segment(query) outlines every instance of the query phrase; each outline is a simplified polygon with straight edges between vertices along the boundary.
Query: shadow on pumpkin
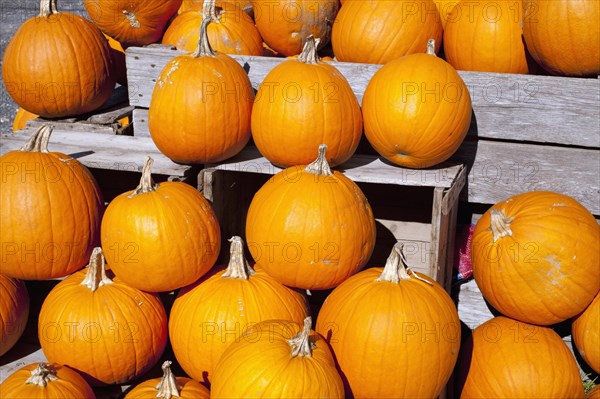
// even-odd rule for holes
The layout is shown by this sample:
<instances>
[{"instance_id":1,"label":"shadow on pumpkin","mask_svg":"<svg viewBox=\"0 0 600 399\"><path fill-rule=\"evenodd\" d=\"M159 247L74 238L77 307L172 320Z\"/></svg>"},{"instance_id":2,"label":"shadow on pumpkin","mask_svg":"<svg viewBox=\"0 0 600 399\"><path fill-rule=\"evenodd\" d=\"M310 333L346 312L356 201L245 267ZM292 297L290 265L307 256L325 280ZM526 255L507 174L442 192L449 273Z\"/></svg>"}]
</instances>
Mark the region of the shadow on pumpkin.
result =
<instances>
[{"instance_id":1,"label":"shadow on pumpkin","mask_svg":"<svg viewBox=\"0 0 600 399\"><path fill-rule=\"evenodd\" d=\"M454 398L460 398L460 397L469 372L472 358L473 348L472 330L461 320L460 322L461 328L461 344L458 358L454 370L453 382L454 384Z\"/></svg>"}]
</instances>

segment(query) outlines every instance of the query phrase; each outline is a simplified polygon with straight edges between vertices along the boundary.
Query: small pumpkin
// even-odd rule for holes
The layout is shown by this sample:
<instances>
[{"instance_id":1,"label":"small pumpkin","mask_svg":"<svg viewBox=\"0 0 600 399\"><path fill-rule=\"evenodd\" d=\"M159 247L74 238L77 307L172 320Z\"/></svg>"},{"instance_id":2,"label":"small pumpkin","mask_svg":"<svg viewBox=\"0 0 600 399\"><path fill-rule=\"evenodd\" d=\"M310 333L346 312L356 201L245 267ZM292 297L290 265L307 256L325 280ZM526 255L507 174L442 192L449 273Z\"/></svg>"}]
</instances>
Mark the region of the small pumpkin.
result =
<instances>
[{"instance_id":1,"label":"small pumpkin","mask_svg":"<svg viewBox=\"0 0 600 399\"><path fill-rule=\"evenodd\" d=\"M572 337L579 352L588 365L597 373L600 373L600 345L597 344L600 342L600 291L595 297L591 304L572 322Z\"/></svg>"},{"instance_id":2,"label":"small pumpkin","mask_svg":"<svg viewBox=\"0 0 600 399\"><path fill-rule=\"evenodd\" d=\"M362 118L359 104L350 86L342 74L333 66L321 61L316 51L319 40L309 36L302 53L297 59L290 59L278 65L269 72L258 90L252 112L252 136L255 144L259 150L269 161L278 166L285 167L309 164L314 158L315 150L323 143L328 146L328 161L332 167L338 165L349 159L355 151L362 135Z\"/></svg>"},{"instance_id":3,"label":"small pumpkin","mask_svg":"<svg viewBox=\"0 0 600 399\"><path fill-rule=\"evenodd\" d=\"M0 157L2 172L0 190L0 226L3 244L0 248L0 269L4 275L27 280L41 280L62 277L85 266L93 249L100 239L100 225L104 204L99 188L89 170L75 159L64 154L48 151L48 144L53 128L44 124L31 137L21 150L9 152Z\"/></svg>"},{"instance_id":4,"label":"small pumpkin","mask_svg":"<svg viewBox=\"0 0 600 399\"><path fill-rule=\"evenodd\" d=\"M25 366L16 371L8 377L0 385L0 390L3 399L44 399L48 398L57 399L95 399L96 397L88 383L76 372L67 367L57 364L39 363Z\"/></svg>"},{"instance_id":5,"label":"small pumpkin","mask_svg":"<svg viewBox=\"0 0 600 399\"><path fill-rule=\"evenodd\" d=\"M365 134L369 142L378 153L395 164L411 168L427 168L438 164L450 158L462 143L469 129L472 114L471 99L467 86L454 68L444 60L434 55L435 42L431 39L428 44L426 54L414 54L397 59L388 63L376 72L369 82L363 97L362 106Z\"/></svg>"},{"instance_id":6,"label":"small pumpkin","mask_svg":"<svg viewBox=\"0 0 600 399\"><path fill-rule=\"evenodd\" d=\"M368 202L360 188L342 173L331 170L326 160L326 145L320 145L317 160L305 167L297 166L286 169L275 175L257 191L249 207L246 224L246 235L249 249L256 263L278 281L288 286L309 290L333 288L363 267L368 261L374 248L376 232L374 217Z\"/></svg>"},{"instance_id":7,"label":"small pumpkin","mask_svg":"<svg viewBox=\"0 0 600 399\"><path fill-rule=\"evenodd\" d=\"M40 15L29 19L22 24L7 45L2 62L2 77L8 93L17 104L32 113L46 117L53 118L78 115L90 112L102 106L112 94L115 83L112 71L112 62L109 45L96 26L82 16L57 11L57 0L40 0Z\"/></svg>"},{"instance_id":8,"label":"small pumpkin","mask_svg":"<svg viewBox=\"0 0 600 399\"><path fill-rule=\"evenodd\" d=\"M0 357L10 350L17 342L24 331L27 323L29 312L29 296L25 284L20 280L8 277L0 274Z\"/></svg>"},{"instance_id":9,"label":"small pumpkin","mask_svg":"<svg viewBox=\"0 0 600 399\"><path fill-rule=\"evenodd\" d=\"M158 296L140 291L125 284L117 278L113 280L107 275L105 261L101 248L94 248L88 268L70 276L55 286L45 299L39 314L38 335L43 353L50 362L59 361L81 373L92 386L101 386L107 384L122 384L141 376L157 363L167 344L167 317L163 306Z\"/></svg>"},{"instance_id":10,"label":"small pumpkin","mask_svg":"<svg viewBox=\"0 0 600 399\"><path fill-rule=\"evenodd\" d=\"M116 276L131 287L150 292L161 292L170 291L192 283L209 271L216 261L220 250L220 228L215 214L211 206L201 193L190 185L180 182L172 182L154 183L151 174L152 159L148 157L144 166L140 183L136 189L119 195L107 207L101 226L101 242L106 251L106 258Z\"/></svg>"},{"instance_id":11,"label":"small pumpkin","mask_svg":"<svg viewBox=\"0 0 600 399\"><path fill-rule=\"evenodd\" d=\"M223 353L232 342L237 342L246 327L269 319L282 319L301 322L309 312L304 296L285 287L260 269L254 270L248 265L243 253L243 243L240 237L235 236L231 239L230 260L226 268L222 267L194 284L181 290L171 310L169 323L170 341L177 360L186 373L198 381L211 381L216 364Z\"/></svg>"},{"instance_id":12,"label":"small pumpkin","mask_svg":"<svg viewBox=\"0 0 600 399\"><path fill-rule=\"evenodd\" d=\"M124 49L120 43L104 33L105 37L108 41L110 48L111 57L113 62L113 73L114 73L116 82L123 86L127 86L127 77L126 58Z\"/></svg>"},{"instance_id":13,"label":"small pumpkin","mask_svg":"<svg viewBox=\"0 0 600 399\"><path fill-rule=\"evenodd\" d=\"M542 191L535 191L516 195L498 203L486 212L477 223L473 233L471 251L474 277L483 295L493 307L506 316L532 324L551 325L575 316L584 310L592 301L600 288L600 274L597 269L600 262L600 229L593 215L573 198L562 194Z\"/></svg>"},{"instance_id":14,"label":"small pumpkin","mask_svg":"<svg viewBox=\"0 0 600 399\"><path fill-rule=\"evenodd\" d=\"M344 398L344 388L342 380L335 367L335 361L327 344L323 338L311 330L312 319L308 316L302 324L285 320L270 320L250 326L241 338L229 346L217 364L211 389L211 398Z\"/></svg>"},{"instance_id":15,"label":"small pumpkin","mask_svg":"<svg viewBox=\"0 0 600 399\"><path fill-rule=\"evenodd\" d=\"M328 339L340 368L348 383L353 397L437 398L449 379L458 356L460 344L460 323L455 305L450 297L439 284L428 277L410 270L404 256L402 244L396 243L384 267L370 268L351 277L336 288L327 298L318 315L316 331Z\"/></svg>"},{"instance_id":16,"label":"small pumpkin","mask_svg":"<svg viewBox=\"0 0 600 399\"><path fill-rule=\"evenodd\" d=\"M210 395L209 390L199 383L191 379L184 377L175 377L171 370L172 361L166 361L162 364L163 378L152 379L142 382L126 394L125 399L147 399L162 398L169 399L173 398L190 399L209 399Z\"/></svg>"},{"instance_id":17,"label":"small pumpkin","mask_svg":"<svg viewBox=\"0 0 600 399\"><path fill-rule=\"evenodd\" d=\"M166 65L159 76L153 92L148 115L149 129L152 139L161 152L176 162L191 164L199 164L220 162L233 156L241 151L250 139L251 113L254 94L249 78L243 68L232 58L227 55L214 52L209 44L207 29L213 18L209 16L202 21L198 46L194 53L177 56Z\"/></svg>"},{"instance_id":18,"label":"small pumpkin","mask_svg":"<svg viewBox=\"0 0 600 399\"><path fill-rule=\"evenodd\" d=\"M21 107L19 107L13 121L13 133L26 127L28 121L37 118L39 115L34 114L28 111Z\"/></svg>"}]
</instances>

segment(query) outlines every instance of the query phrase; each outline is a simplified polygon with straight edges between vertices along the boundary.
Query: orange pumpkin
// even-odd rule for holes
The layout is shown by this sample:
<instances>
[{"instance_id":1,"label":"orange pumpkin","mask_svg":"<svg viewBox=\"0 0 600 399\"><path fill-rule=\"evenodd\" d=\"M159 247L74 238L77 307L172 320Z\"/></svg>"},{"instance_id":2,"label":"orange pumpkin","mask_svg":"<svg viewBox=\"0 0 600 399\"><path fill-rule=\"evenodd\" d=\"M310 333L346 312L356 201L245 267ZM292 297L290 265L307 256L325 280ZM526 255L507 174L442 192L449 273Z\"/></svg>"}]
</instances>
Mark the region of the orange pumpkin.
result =
<instances>
[{"instance_id":1,"label":"orange pumpkin","mask_svg":"<svg viewBox=\"0 0 600 399\"><path fill-rule=\"evenodd\" d=\"M280 284L261 269L253 270L244 258L242 241L240 237L232 237L231 242L229 265L205 277L195 284L180 291L171 311L169 325L170 341L177 360L186 373L195 379L203 381L211 380L217 363L222 354L232 342L237 341L246 327L269 319L282 319L300 322L307 316L308 310L304 297Z\"/></svg>"},{"instance_id":2,"label":"orange pumpkin","mask_svg":"<svg viewBox=\"0 0 600 399\"><path fill-rule=\"evenodd\" d=\"M499 311L506 316L532 324L549 325L557 323L579 314L590 304L600 288L600 274L597 269L600 262L600 229L593 215L573 198L558 193L538 191L513 196L495 205L482 216L474 229L471 250L474 277L484 297Z\"/></svg>"},{"instance_id":3,"label":"orange pumpkin","mask_svg":"<svg viewBox=\"0 0 600 399\"><path fill-rule=\"evenodd\" d=\"M175 377L170 368L172 361L165 361L162 366L163 374L162 378L151 379L141 383L126 394L125 399L143 399L166 398L197 399L209 399L210 395L209 390L198 382L185 377Z\"/></svg>"},{"instance_id":4,"label":"orange pumpkin","mask_svg":"<svg viewBox=\"0 0 600 399\"><path fill-rule=\"evenodd\" d=\"M528 68L525 49L522 36L522 24L521 0L488 0L472 3L468 0L464 0L454 7L444 31L444 51L446 60L456 69L473 71L507 73L528 73Z\"/></svg>"},{"instance_id":5,"label":"orange pumpkin","mask_svg":"<svg viewBox=\"0 0 600 399\"><path fill-rule=\"evenodd\" d=\"M106 274L104 257L101 248L95 248L88 268L70 276L55 286L45 299L39 314L38 335L42 350L47 359L52 362L59 361L81 373L92 386L100 386L106 384L122 384L141 376L156 364L166 346L167 338L167 317L163 306L158 296L140 291L127 285L118 279L113 280Z\"/></svg>"},{"instance_id":6,"label":"orange pumpkin","mask_svg":"<svg viewBox=\"0 0 600 399\"><path fill-rule=\"evenodd\" d=\"M572 337L579 352L588 365L596 372L600 374L600 345L597 344L600 342L600 291L589 306L573 321L572 328Z\"/></svg>"},{"instance_id":7,"label":"orange pumpkin","mask_svg":"<svg viewBox=\"0 0 600 399\"><path fill-rule=\"evenodd\" d=\"M207 28L213 18L207 16L202 23L199 45L194 53L177 56L167 64L159 76L153 92L148 116L149 128L152 139L161 152L176 162L196 164L220 162L233 156L241 151L250 139L251 110L254 97L252 86L244 69L232 58L224 54L218 54L213 51L208 41Z\"/></svg>"},{"instance_id":8,"label":"orange pumpkin","mask_svg":"<svg viewBox=\"0 0 600 399\"><path fill-rule=\"evenodd\" d=\"M340 285L328 296L319 313L316 331L328 339L340 368L348 383L354 397L434 398L438 396L449 379L457 358L460 344L460 323L455 305L449 296L440 285L427 276L412 272L407 266L401 244L396 244L384 267L370 268L351 277Z\"/></svg>"},{"instance_id":9,"label":"orange pumpkin","mask_svg":"<svg viewBox=\"0 0 600 399\"><path fill-rule=\"evenodd\" d=\"M576 76L591 76L595 77L600 74L600 9L600 2L596 0L524 0L523 33L527 48L534 60L549 72L557 75Z\"/></svg>"},{"instance_id":10,"label":"orange pumpkin","mask_svg":"<svg viewBox=\"0 0 600 399\"><path fill-rule=\"evenodd\" d=\"M82 17L68 13L59 13L56 4L57 0L40 0L40 15L29 19L22 24L7 45L2 62L2 76L8 93L17 104L32 113L46 117L55 118L83 114L95 110L106 102L113 92L115 82L112 72L112 62L108 43L96 26Z\"/></svg>"},{"instance_id":11,"label":"orange pumpkin","mask_svg":"<svg viewBox=\"0 0 600 399\"><path fill-rule=\"evenodd\" d=\"M440 15L442 26L445 30L446 24L453 9L459 2L459 0L433 0Z\"/></svg>"},{"instance_id":12,"label":"orange pumpkin","mask_svg":"<svg viewBox=\"0 0 600 399\"><path fill-rule=\"evenodd\" d=\"M476 398L480 399L495 398L584 398L584 392L577 365L571 352L556 332L549 328L531 325L503 317L495 317L476 328L461 350L461 361L465 361L464 367L469 368L460 397L464 399Z\"/></svg>"},{"instance_id":13,"label":"orange pumpkin","mask_svg":"<svg viewBox=\"0 0 600 399\"><path fill-rule=\"evenodd\" d=\"M321 144L317 160L306 167L298 166L286 169L273 176L255 195L249 207L246 224L246 236L250 252L258 265L280 282L286 285L303 289L328 289L336 286L363 267L370 258L375 242L375 220L367 200L358 186L340 172L332 171L326 161L326 146Z\"/></svg>"},{"instance_id":14,"label":"orange pumpkin","mask_svg":"<svg viewBox=\"0 0 600 399\"><path fill-rule=\"evenodd\" d=\"M13 125L13 133L26 127L28 121L34 119L39 116L28 111L21 107L20 106L14 118Z\"/></svg>"},{"instance_id":15,"label":"orange pumpkin","mask_svg":"<svg viewBox=\"0 0 600 399\"><path fill-rule=\"evenodd\" d=\"M73 158L61 153L48 152L48 143L53 128L45 124L35 133L20 151L11 151L0 157L2 183L0 187L0 229L2 233L2 245L0 249L0 271L5 275L28 280L42 280L65 276L85 266L94 246L100 242L100 225L104 204L99 188L87 168Z\"/></svg>"},{"instance_id":16,"label":"orange pumpkin","mask_svg":"<svg viewBox=\"0 0 600 399\"><path fill-rule=\"evenodd\" d=\"M27 323L29 312L29 297L26 286L22 281L8 277L0 274L0 357L10 350L16 343L23 333Z\"/></svg>"},{"instance_id":17,"label":"orange pumpkin","mask_svg":"<svg viewBox=\"0 0 600 399\"><path fill-rule=\"evenodd\" d=\"M268 0L251 0L253 7L255 23L261 36L270 48L285 56L297 55L301 52L307 39L310 35L320 39L320 47L325 46L330 40L332 26L339 8L337 0L283 0L275 2Z\"/></svg>"},{"instance_id":18,"label":"orange pumpkin","mask_svg":"<svg viewBox=\"0 0 600 399\"><path fill-rule=\"evenodd\" d=\"M358 145L362 134L362 118L359 104L350 86L342 74L334 67L320 60L316 48L319 41L310 36L301 55L296 59L291 59L278 65L269 72L258 90L252 112L252 136L255 144L259 150L269 161L278 166L285 167L309 164L314 158L315 150L324 142L328 147L328 161L332 167L338 165L351 158Z\"/></svg>"},{"instance_id":19,"label":"orange pumpkin","mask_svg":"<svg viewBox=\"0 0 600 399\"><path fill-rule=\"evenodd\" d=\"M378 153L390 161L398 165L411 168L427 168L438 164L448 159L462 143L468 131L471 120L471 98L467 87L461 77L452 66L434 55L434 44L430 40L427 54L413 54L390 62L377 71L371 79L364 93L362 105L365 133L369 142Z\"/></svg>"},{"instance_id":20,"label":"orange pumpkin","mask_svg":"<svg viewBox=\"0 0 600 399\"><path fill-rule=\"evenodd\" d=\"M333 26L332 37L333 50L338 61L377 64L383 64L400 57L410 54L423 52L429 39L434 38L437 44L435 49L437 53L442 37L442 23L433 0L425 0L417 2L410 0L381 0L357 1L346 1L337 16Z\"/></svg>"},{"instance_id":21,"label":"orange pumpkin","mask_svg":"<svg viewBox=\"0 0 600 399\"><path fill-rule=\"evenodd\" d=\"M595 385L592 389L588 391L585 397L585 399L600 399L600 385Z\"/></svg>"},{"instance_id":22,"label":"orange pumpkin","mask_svg":"<svg viewBox=\"0 0 600 399\"><path fill-rule=\"evenodd\" d=\"M237 6L227 2L219 2L217 7L214 0L207 0L204 4L204 11L191 11L183 13L175 18L163 36L162 43L175 45L179 50L190 52L195 50L198 43L200 27L204 17L210 16L213 22L208 27L208 38L213 49L219 52L230 54L263 55L263 41L251 18Z\"/></svg>"},{"instance_id":23,"label":"orange pumpkin","mask_svg":"<svg viewBox=\"0 0 600 399\"><path fill-rule=\"evenodd\" d=\"M117 41L125 48L132 46L141 46L153 43L159 42L163 35L167 25L172 16L176 14L183 1L181 0L84 0L84 4L89 17L103 32Z\"/></svg>"},{"instance_id":24,"label":"orange pumpkin","mask_svg":"<svg viewBox=\"0 0 600 399\"><path fill-rule=\"evenodd\" d=\"M113 73L114 73L116 82L123 86L127 86L127 73L125 51L120 43L104 33L105 37L108 41L110 47L110 51L113 63Z\"/></svg>"},{"instance_id":25,"label":"orange pumpkin","mask_svg":"<svg viewBox=\"0 0 600 399\"><path fill-rule=\"evenodd\" d=\"M3 399L45 399L49 398L56 399L95 399L96 397L88 383L76 372L65 366L54 364L40 363L38 364L31 364L21 368L6 378L6 379L0 386L0 390Z\"/></svg>"},{"instance_id":26,"label":"orange pumpkin","mask_svg":"<svg viewBox=\"0 0 600 399\"><path fill-rule=\"evenodd\" d=\"M183 0L183 1L179 9L178 13L181 14L187 11L198 11L202 10L203 6L203 0ZM252 5L250 0L222 0L222 1L236 6L241 9L248 14L252 14Z\"/></svg>"},{"instance_id":27,"label":"orange pumpkin","mask_svg":"<svg viewBox=\"0 0 600 399\"><path fill-rule=\"evenodd\" d=\"M344 398L343 382L335 367L335 363L331 351L323 338L311 330L312 319L308 317L304 320L303 327L298 323L286 320L270 320L249 327L241 338L229 346L219 361L214 376L214 380L211 386L211 398Z\"/></svg>"}]
</instances>

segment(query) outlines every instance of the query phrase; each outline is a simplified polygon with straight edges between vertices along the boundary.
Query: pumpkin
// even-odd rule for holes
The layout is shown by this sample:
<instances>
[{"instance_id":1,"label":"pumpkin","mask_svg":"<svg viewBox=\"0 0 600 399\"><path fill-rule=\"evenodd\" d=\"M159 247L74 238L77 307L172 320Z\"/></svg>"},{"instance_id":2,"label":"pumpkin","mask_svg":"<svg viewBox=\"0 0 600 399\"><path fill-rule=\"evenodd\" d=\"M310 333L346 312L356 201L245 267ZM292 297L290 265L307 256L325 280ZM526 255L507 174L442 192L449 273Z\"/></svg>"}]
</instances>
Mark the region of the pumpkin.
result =
<instances>
[{"instance_id":1,"label":"pumpkin","mask_svg":"<svg viewBox=\"0 0 600 399\"><path fill-rule=\"evenodd\" d=\"M600 3L596 0L524 0L523 34L528 51L536 62L549 72L556 75L577 76L591 76L595 77L600 74L600 11Z\"/></svg>"},{"instance_id":2,"label":"pumpkin","mask_svg":"<svg viewBox=\"0 0 600 399\"><path fill-rule=\"evenodd\" d=\"M290 59L278 65L269 72L258 90L252 112L252 137L257 148L269 161L278 166L285 167L308 164L313 160L315 151L322 142L328 146L328 161L332 167L338 165L351 158L358 145L362 134L362 118L359 104L348 82L336 68L320 60L316 50L319 40L309 36L302 54L296 59Z\"/></svg>"},{"instance_id":3,"label":"pumpkin","mask_svg":"<svg viewBox=\"0 0 600 399\"><path fill-rule=\"evenodd\" d=\"M28 121L34 119L39 116L28 111L21 107L19 107L13 121L13 133L26 127Z\"/></svg>"},{"instance_id":4,"label":"pumpkin","mask_svg":"<svg viewBox=\"0 0 600 399\"><path fill-rule=\"evenodd\" d=\"M367 85L362 101L365 135L372 147L382 156L397 165L412 168L425 168L434 166L450 158L462 143L468 131L471 120L471 98L467 87L461 77L452 66L434 55L434 43L430 40L427 54L415 54L403 57L388 63L376 72Z\"/></svg>"},{"instance_id":5,"label":"pumpkin","mask_svg":"<svg viewBox=\"0 0 600 399\"><path fill-rule=\"evenodd\" d=\"M116 82L123 86L127 86L127 73L125 51L120 43L104 33L105 37L108 41L110 47L110 51L113 64L113 71L115 78Z\"/></svg>"},{"instance_id":6,"label":"pumpkin","mask_svg":"<svg viewBox=\"0 0 600 399\"><path fill-rule=\"evenodd\" d=\"M185 12L176 17L165 32L162 43L175 45L180 51L193 52L198 44L200 27L204 17L210 16L213 22L208 27L208 39L215 51L230 54L263 55L263 41L251 18L235 5L227 2L219 2L217 7L214 0L207 0L204 4L204 11L191 11Z\"/></svg>"},{"instance_id":7,"label":"pumpkin","mask_svg":"<svg viewBox=\"0 0 600 399\"><path fill-rule=\"evenodd\" d=\"M461 361L468 370L460 398L466 399L476 398L583 398L584 392L575 358L557 333L550 328L535 326L500 316L487 321L475 329L461 350Z\"/></svg>"},{"instance_id":8,"label":"pumpkin","mask_svg":"<svg viewBox=\"0 0 600 399\"><path fill-rule=\"evenodd\" d=\"M286 320L269 320L249 327L241 338L229 346L217 364L211 389L211 398L344 398L344 388L342 380L336 369L333 356L325 340L311 329L312 319L308 316L302 324Z\"/></svg>"},{"instance_id":9,"label":"pumpkin","mask_svg":"<svg viewBox=\"0 0 600 399\"><path fill-rule=\"evenodd\" d=\"M321 144L317 160L305 167L295 166L279 172L260 188L251 201L246 222L246 235L249 249L256 263L277 280L288 286L304 289L328 289L336 286L363 267L368 262L375 244L375 221L369 203L358 186L340 172L332 171L326 161L326 146Z\"/></svg>"},{"instance_id":10,"label":"pumpkin","mask_svg":"<svg viewBox=\"0 0 600 399\"><path fill-rule=\"evenodd\" d=\"M528 67L522 35L522 29L521 0L489 0L473 3L465 0L454 7L444 31L444 51L446 60L456 69L461 70L506 73L528 73Z\"/></svg>"},{"instance_id":11,"label":"pumpkin","mask_svg":"<svg viewBox=\"0 0 600 399\"><path fill-rule=\"evenodd\" d=\"M101 224L101 242L106 251L106 258L116 276L131 287L150 292L159 292L170 291L192 283L209 271L216 261L220 250L220 228L215 214L211 206L201 193L190 185L180 182L165 182L157 184L153 182L150 171L153 161L149 157L144 166L140 183L136 189L119 195L108 206Z\"/></svg>"},{"instance_id":12,"label":"pumpkin","mask_svg":"<svg viewBox=\"0 0 600 399\"><path fill-rule=\"evenodd\" d=\"M370 268L357 274L341 284L327 297L318 315L316 331L328 339L342 373L346 377L353 397L436 398L441 392L451 375L458 355L460 343L460 323L455 305L450 297L439 284L427 276L414 272L407 266L402 244L395 244L384 268L378 267Z\"/></svg>"},{"instance_id":13,"label":"pumpkin","mask_svg":"<svg viewBox=\"0 0 600 399\"><path fill-rule=\"evenodd\" d=\"M165 310L158 296L140 291L125 284L117 278L113 280L107 275L105 261L101 248L94 248L88 268L70 276L55 286L45 299L40 311L38 325L38 335L42 350L49 362L59 361L81 373L92 386L101 386L105 384L123 384L141 376L156 364L166 346L167 338L167 320Z\"/></svg>"},{"instance_id":14,"label":"pumpkin","mask_svg":"<svg viewBox=\"0 0 600 399\"><path fill-rule=\"evenodd\" d=\"M458 4L459 0L433 0L440 15L442 26L445 29L448 20L454 7Z\"/></svg>"},{"instance_id":15,"label":"pumpkin","mask_svg":"<svg viewBox=\"0 0 600 399\"><path fill-rule=\"evenodd\" d=\"M562 194L542 191L534 191L513 196L496 204L483 215L474 229L471 250L474 277L483 295L493 307L506 316L531 324L550 325L563 321L580 313L591 303L600 288L600 274L597 269L600 262L600 229L593 215L573 198Z\"/></svg>"},{"instance_id":16,"label":"pumpkin","mask_svg":"<svg viewBox=\"0 0 600 399\"><path fill-rule=\"evenodd\" d=\"M307 39L310 35L320 39L320 47L326 46L330 39L332 26L339 8L337 0L305 0L301 1L291 0L283 0L275 2L268 0L251 0L257 29L267 45L276 52L286 56L297 55L301 52Z\"/></svg>"},{"instance_id":17,"label":"pumpkin","mask_svg":"<svg viewBox=\"0 0 600 399\"><path fill-rule=\"evenodd\" d=\"M242 239L236 236L231 239L230 260L227 268L220 268L193 285L181 290L175 301L170 314L169 328L171 344L178 362L188 375L197 380L211 380L217 363L222 354L232 342L237 341L246 327L269 319L282 319L301 322L309 312L303 296L281 285L261 269L253 270L244 258Z\"/></svg>"},{"instance_id":18,"label":"pumpkin","mask_svg":"<svg viewBox=\"0 0 600 399\"><path fill-rule=\"evenodd\" d=\"M26 286L22 281L8 277L0 274L0 357L10 350L16 343L24 331L27 323L29 312L29 297Z\"/></svg>"},{"instance_id":19,"label":"pumpkin","mask_svg":"<svg viewBox=\"0 0 600 399\"><path fill-rule=\"evenodd\" d=\"M600 385L595 385L592 389L588 391L585 397L585 399L600 399Z\"/></svg>"},{"instance_id":20,"label":"pumpkin","mask_svg":"<svg viewBox=\"0 0 600 399\"><path fill-rule=\"evenodd\" d=\"M95 399L96 397L88 383L76 372L65 366L57 364L38 363L25 366L16 371L5 379L0 386L0 390L3 399L44 399L48 398L57 399Z\"/></svg>"},{"instance_id":21,"label":"pumpkin","mask_svg":"<svg viewBox=\"0 0 600 399\"><path fill-rule=\"evenodd\" d=\"M572 333L573 339L578 350L581 355L586 362L596 373L600 373L600 345L597 344L600 342L600 291L591 303L572 323Z\"/></svg>"},{"instance_id":22,"label":"pumpkin","mask_svg":"<svg viewBox=\"0 0 600 399\"><path fill-rule=\"evenodd\" d=\"M187 11L198 11L202 10L203 6L203 0L183 0L183 1L178 11L179 15ZM221 0L224 2L234 5L241 9L248 14L252 14L252 5L250 0Z\"/></svg>"},{"instance_id":23,"label":"pumpkin","mask_svg":"<svg viewBox=\"0 0 600 399\"><path fill-rule=\"evenodd\" d=\"M0 272L8 276L30 280L41 280L62 277L85 266L94 246L99 243L101 215L105 206L99 189L89 170L75 159L64 154L48 151L48 144L53 128L44 124L32 136L22 149L9 152L0 157L2 172L0 190L0 229L2 233L2 245L0 249Z\"/></svg>"},{"instance_id":24,"label":"pumpkin","mask_svg":"<svg viewBox=\"0 0 600 399\"><path fill-rule=\"evenodd\" d=\"M17 104L32 113L46 117L54 118L84 114L93 111L105 103L112 94L115 83L112 72L112 62L108 43L96 26L82 17L68 13L59 13L57 9L57 0L40 0L40 15L29 19L22 24L7 45L2 62L2 76L8 93Z\"/></svg>"},{"instance_id":25,"label":"pumpkin","mask_svg":"<svg viewBox=\"0 0 600 399\"><path fill-rule=\"evenodd\" d=\"M220 162L233 156L241 151L250 139L251 112L254 95L250 81L244 69L232 58L227 55L215 53L208 42L207 25L213 21L209 15L202 23L199 43L195 53L177 56L168 63L160 74L153 92L148 115L149 129L152 139L161 152L176 162L198 164Z\"/></svg>"},{"instance_id":26,"label":"pumpkin","mask_svg":"<svg viewBox=\"0 0 600 399\"><path fill-rule=\"evenodd\" d=\"M368 1L347 1L341 9L334 23L332 33L332 45L337 61L377 64L383 64L400 57L414 53L421 53L426 47L429 38L433 38L437 44L435 49L437 53L442 37L442 25L440 17L433 0L426 0L415 2L408 0L372 0Z\"/></svg>"},{"instance_id":27,"label":"pumpkin","mask_svg":"<svg viewBox=\"0 0 600 399\"><path fill-rule=\"evenodd\" d=\"M190 399L210 399L210 394L207 388L195 381L185 377L175 377L172 372L170 367L172 363L171 361L165 361L162 366L163 374L162 378L151 379L141 383L126 394L125 399L145 399L164 398L169 399L173 398Z\"/></svg>"},{"instance_id":28,"label":"pumpkin","mask_svg":"<svg viewBox=\"0 0 600 399\"><path fill-rule=\"evenodd\" d=\"M172 16L176 14L183 1L181 0L84 0L84 5L91 20L106 34L121 44L125 48L132 46L142 46L159 42L163 35L167 25Z\"/></svg>"}]
</instances>

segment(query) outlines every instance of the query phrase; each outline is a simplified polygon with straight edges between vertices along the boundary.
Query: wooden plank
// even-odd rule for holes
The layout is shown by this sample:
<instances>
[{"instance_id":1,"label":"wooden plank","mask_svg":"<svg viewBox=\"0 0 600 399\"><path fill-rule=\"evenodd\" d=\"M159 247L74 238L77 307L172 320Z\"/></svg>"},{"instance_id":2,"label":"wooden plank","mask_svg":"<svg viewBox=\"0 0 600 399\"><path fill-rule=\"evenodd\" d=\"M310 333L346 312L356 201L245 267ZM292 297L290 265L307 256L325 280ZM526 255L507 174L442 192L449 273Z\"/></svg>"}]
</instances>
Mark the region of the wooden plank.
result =
<instances>
[{"instance_id":1,"label":"wooden plank","mask_svg":"<svg viewBox=\"0 0 600 399\"><path fill-rule=\"evenodd\" d=\"M133 122L133 134L138 137L150 137L150 134L148 126L148 109L144 108L135 108L133 112L132 118Z\"/></svg>"},{"instance_id":2,"label":"wooden plank","mask_svg":"<svg viewBox=\"0 0 600 399\"><path fill-rule=\"evenodd\" d=\"M483 138L550 143L598 148L600 144L600 80L513 74L502 74L459 71L471 94L476 122L472 127L469 135ZM127 49L128 79L131 105L148 108L156 79L168 61L183 52L158 48L132 48ZM359 101L371 77L382 65L378 65L332 62L349 82ZM268 72L286 59L254 56L233 56L246 70L255 90Z\"/></svg>"}]
</instances>

